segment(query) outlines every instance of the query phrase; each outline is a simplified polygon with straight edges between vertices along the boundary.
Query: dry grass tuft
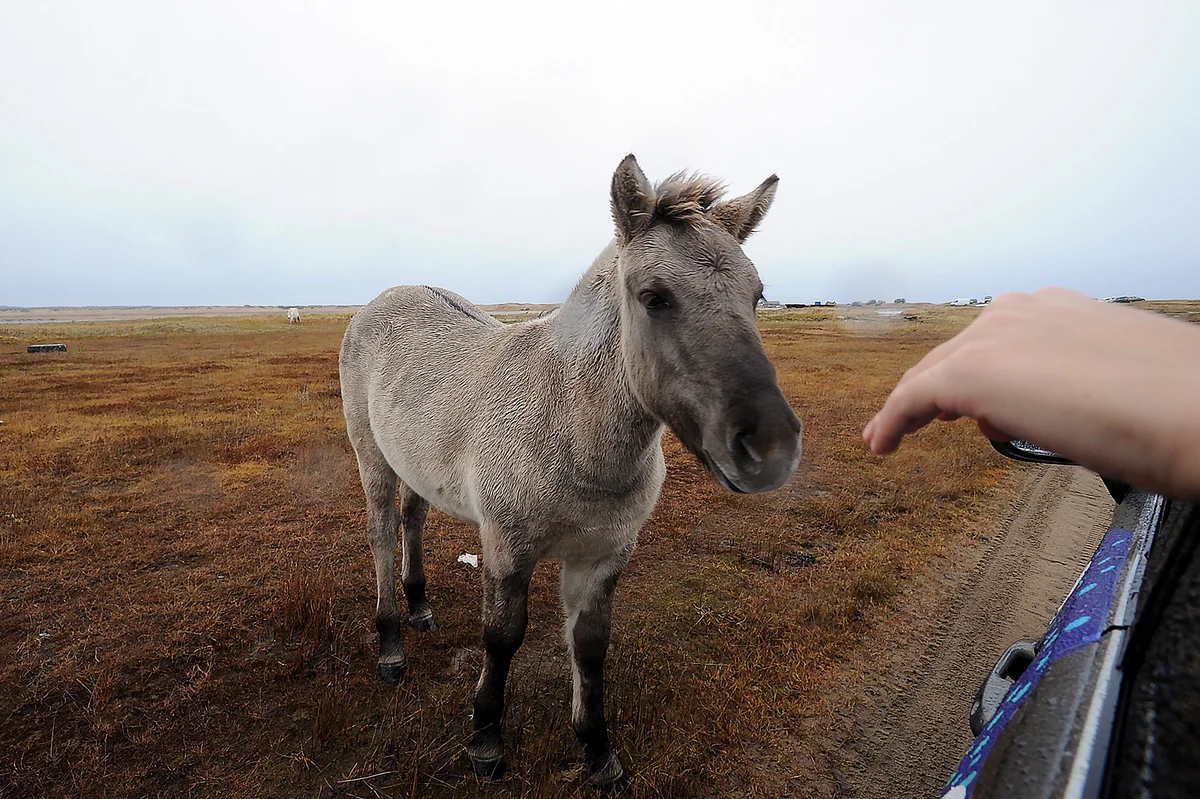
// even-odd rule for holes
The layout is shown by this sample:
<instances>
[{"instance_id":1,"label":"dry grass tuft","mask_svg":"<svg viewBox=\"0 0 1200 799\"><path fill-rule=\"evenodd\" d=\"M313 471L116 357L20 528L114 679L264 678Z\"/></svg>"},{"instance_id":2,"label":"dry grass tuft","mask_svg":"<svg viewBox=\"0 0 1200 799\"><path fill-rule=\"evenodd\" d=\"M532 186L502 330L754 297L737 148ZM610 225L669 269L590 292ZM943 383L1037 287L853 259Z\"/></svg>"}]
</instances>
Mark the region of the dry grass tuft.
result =
<instances>
[{"instance_id":1,"label":"dry grass tuft","mask_svg":"<svg viewBox=\"0 0 1200 799\"><path fill-rule=\"evenodd\" d=\"M329 640L333 630L333 612L335 596L335 589L331 572L323 565L313 569L297 563L283 577L275 614L278 626L276 631L284 642L290 644L306 643L315 647Z\"/></svg>"}]
</instances>

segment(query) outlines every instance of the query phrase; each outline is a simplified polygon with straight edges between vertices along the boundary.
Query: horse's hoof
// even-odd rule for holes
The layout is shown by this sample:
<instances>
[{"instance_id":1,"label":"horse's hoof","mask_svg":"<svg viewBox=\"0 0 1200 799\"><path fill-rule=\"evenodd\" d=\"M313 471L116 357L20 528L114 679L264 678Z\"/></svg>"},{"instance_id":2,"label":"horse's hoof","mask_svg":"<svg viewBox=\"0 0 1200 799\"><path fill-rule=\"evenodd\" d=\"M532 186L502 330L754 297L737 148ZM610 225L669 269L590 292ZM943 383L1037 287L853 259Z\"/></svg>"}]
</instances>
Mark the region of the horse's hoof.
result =
<instances>
[{"instance_id":1,"label":"horse's hoof","mask_svg":"<svg viewBox=\"0 0 1200 799\"><path fill-rule=\"evenodd\" d=\"M381 662L378 663L378 672L382 681L391 685L395 685L399 683L403 677L406 669L406 662L403 658L397 661Z\"/></svg>"},{"instance_id":2,"label":"horse's hoof","mask_svg":"<svg viewBox=\"0 0 1200 799\"><path fill-rule=\"evenodd\" d=\"M435 631L437 627L433 613L430 609L426 609L410 616L410 625L421 632L430 632Z\"/></svg>"},{"instance_id":3,"label":"horse's hoof","mask_svg":"<svg viewBox=\"0 0 1200 799\"><path fill-rule=\"evenodd\" d=\"M602 793L611 793L619 790L628 784L628 777L616 753L610 752L608 760L601 770L592 774L589 782Z\"/></svg>"},{"instance_id":4,"label":"horse's hoof","mask_svg":"<svg viewBox=\"0 0 1200 799\"><path fill-rule=\"evenodd\" d=\"M492 780L497 780L503 777L507 769L507 765L503 757L499 757L482 759L471 757L471 762L474 773L480 778Z\"/></svg>"}]
</instances>

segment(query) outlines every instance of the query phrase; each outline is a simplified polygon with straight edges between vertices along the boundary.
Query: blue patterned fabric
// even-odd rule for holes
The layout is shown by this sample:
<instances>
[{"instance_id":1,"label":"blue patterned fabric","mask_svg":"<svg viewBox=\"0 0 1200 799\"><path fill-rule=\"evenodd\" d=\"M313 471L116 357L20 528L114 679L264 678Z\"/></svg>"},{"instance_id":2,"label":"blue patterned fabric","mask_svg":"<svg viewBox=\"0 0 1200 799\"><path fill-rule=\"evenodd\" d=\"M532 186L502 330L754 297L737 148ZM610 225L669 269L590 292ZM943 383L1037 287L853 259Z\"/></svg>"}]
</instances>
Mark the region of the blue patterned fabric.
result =
<instances>
[{"instance_id":1,"label":"blue patterned fabric","mask_svg":"<svg viewBox=\"0 0 1200 799\"><path fill-rule=\"evenodd\" d=\"M1050 624L1038 648L1038 656L1010 689L999 709L967 752L944 789L941 799L967 799L972 796L979 771L1004 727L1037 685L1049 664L1099 640L1103 633L1122 566L1130 550L1133 536L1123 529L1113 528L1108 531L1084 573Z\"/></svg>"}]
</instances>

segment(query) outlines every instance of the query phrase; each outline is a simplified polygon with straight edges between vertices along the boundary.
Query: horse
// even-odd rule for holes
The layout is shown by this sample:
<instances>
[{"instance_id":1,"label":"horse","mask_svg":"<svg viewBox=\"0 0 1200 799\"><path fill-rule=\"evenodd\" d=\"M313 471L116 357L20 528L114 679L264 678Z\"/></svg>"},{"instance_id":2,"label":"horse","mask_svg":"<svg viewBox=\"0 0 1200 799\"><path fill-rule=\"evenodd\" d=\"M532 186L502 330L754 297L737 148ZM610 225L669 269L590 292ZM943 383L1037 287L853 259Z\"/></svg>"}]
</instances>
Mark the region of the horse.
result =
<instances>
[{"instance_id":1,"label":"horse","mask_svg":"<svg viewBox=\"0 0 1200 799\"><path fill-rule=\"evenodd\" d=\"M561 561L561 598L573 676L572 726L583 748L592 784L604 790L625 782L625 767L610 745L604 710L604 663L609 643L614 589L660 493L666 471L661 439L667 426L724 488L741 494L774 490L785 483L800 462L802 424L782 394L757 327L755 310L764 286L741 245L757 227L773 202L778 178L773 175L747 195L723 201L724 185L704 175L677 173L653 187L631 154L616 168L610 189L615 234L560 307L540 318L506 326L452 291L428 286L400 286L385 291L353 317L344 335L339 359L344 415L364 491L377 584L378 674L386 683L398 683L406 668L394 582L395 552L402 527L401 578L411 626L426 632L437 626L426 595L422 534L430 505L480 527L485 662L473 696L473 733L466 749L476 775L497 779L506 769L501 726L509 665L526 632L528 583L539 560Z\"/></svg>"},{"instance_id":2,"label":"horse","mask_svg":"<svg viewBox=\"0 0 1200 799\"><path fill-rule=\"evenodd\" d=\"M300 314L298 308L292 307L288 309L287 315L289 324L295 324L300 322Z\"/></svg>"}]
</instances>

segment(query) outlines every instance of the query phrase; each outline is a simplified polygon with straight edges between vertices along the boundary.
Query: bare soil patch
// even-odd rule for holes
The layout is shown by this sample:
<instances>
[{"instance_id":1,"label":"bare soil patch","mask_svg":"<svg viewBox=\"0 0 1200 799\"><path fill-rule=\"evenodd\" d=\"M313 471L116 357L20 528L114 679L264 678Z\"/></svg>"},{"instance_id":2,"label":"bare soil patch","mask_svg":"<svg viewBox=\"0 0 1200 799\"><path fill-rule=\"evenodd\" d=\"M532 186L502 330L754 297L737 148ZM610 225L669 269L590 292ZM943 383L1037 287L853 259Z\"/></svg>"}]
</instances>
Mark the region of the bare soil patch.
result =
<instances>
[{"instance_id":1,"label":"bare soil patch","mask_svg":"<svg viewBox=\"0 0 1200 799\"><path fill-rule=\"evenodd\" d=\"M965 550L957 563L891 625L897 645L887 654L882 669L855 692L841 746L829 750L834 768L845 775L845 795L865 799L937 796L972 740L968 722L969 707L980 682L1005 648L1018 638L1039 638L1110 525L1114 504L1099 477L1077 467L1025 467L1025 480L1007 517L998 520L993 533Z\"/></svg>"}]
</instances>

